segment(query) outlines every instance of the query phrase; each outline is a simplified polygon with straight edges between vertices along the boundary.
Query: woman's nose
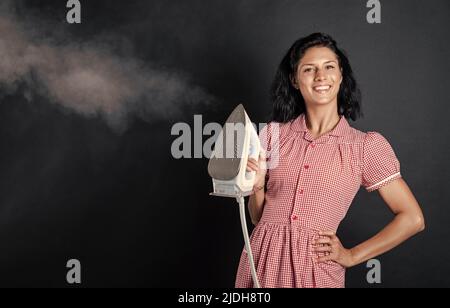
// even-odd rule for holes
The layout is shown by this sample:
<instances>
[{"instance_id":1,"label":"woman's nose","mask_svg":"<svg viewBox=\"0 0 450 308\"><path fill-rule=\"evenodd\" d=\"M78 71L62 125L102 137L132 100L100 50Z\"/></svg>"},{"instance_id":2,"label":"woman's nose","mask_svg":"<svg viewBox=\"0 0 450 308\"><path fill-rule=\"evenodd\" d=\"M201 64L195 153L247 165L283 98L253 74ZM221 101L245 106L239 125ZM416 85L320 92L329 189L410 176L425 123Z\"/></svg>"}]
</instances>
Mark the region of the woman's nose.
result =
<instances>
[{"instance_id":1,"label":"woman's nose","mask_svg":"<svg viewBox=\"0 0 450 308\"><path fill-rule=\"evenodd\" d=\"M318 72L316 75L315 81L316 79L316 81L323 80L325 79L325 75L321 73L319 74Z\"/></svg>"},{"instance_id":2,"label":"woman's nose","mask_svg":"<svg viewBox=\"0 0 450 308\"><path fill-rule=\"evenodd\" d=\"M315 80L321 80L325 79L326 76L325 75L323 71L324 70L318 69L315 76Z\"/></svg>"}]
</instances>

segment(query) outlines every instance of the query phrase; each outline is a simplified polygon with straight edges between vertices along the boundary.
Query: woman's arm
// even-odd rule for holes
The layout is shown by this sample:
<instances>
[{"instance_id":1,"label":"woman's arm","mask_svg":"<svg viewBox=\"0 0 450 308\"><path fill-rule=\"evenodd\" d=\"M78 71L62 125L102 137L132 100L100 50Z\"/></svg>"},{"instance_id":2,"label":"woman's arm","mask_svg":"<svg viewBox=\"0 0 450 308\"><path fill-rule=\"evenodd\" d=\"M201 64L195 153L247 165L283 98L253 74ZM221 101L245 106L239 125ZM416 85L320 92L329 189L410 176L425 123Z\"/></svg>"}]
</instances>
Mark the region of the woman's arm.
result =
<instances>
[{"instance_id":1,"label":"woman's arm","mask_svg":"<svg viewBox=\"0 0 450 308\"><path fill-rule=\"evenodd\" d=\"M254 188L256 192L250 196L248 206L251 219L252 223L255 225L257 224L262 216L264 206L265 196L265 178L267 171L266 159L264 152L261 152L258 161L252 158L249 158L247 164L247 171L255 171L256 173Z\"/></svg>"},{"instance_id":2,"label":"woman's arm","mask_svg":"<svg viewBox=\"0 0 450 308\"><path fill-rule=\"evenodd\" d=\"M404 180L401 178L379 189L380 195L395 215L395 217L392 222L388 224L385 228L372 238L351 249L354 265L359 264L386 252L397 246L409 238L425 229L425 224L423 214L419 205L413 194Z\"/></svg>"},{"instance_id":3,"label":"woman's arm","mask_svg":"<svg viewBox=\"0 0 450 308\"><path fill-rule=\"evenodd\" d=\"M414 235L424 230L425 224L423 214L417 201L403 178L400 178L380 188L379 193L396 217L383 229L373 237L351 249L345 249L340 242L336 235L332 232L322 232L325 238L317 241L317 244L329 244L323 247L316 247L316 251L330 251L329 255L318 259L319 262L333 260L346 267L350 267L366 261L386 252L397 246Z\"/></svg>"},{"instance_id":4,"label":"woman's arm","mask_svg":"<svg viewBox=\"0 0 450 308\"><path fill-rule=\"evenodd\" d=\"M255 225L258 223L262 216L264 206L265 194L265 189L263 188L250 196L248 206L251 219L252 223Z\"/></svg>"}]
</instances>

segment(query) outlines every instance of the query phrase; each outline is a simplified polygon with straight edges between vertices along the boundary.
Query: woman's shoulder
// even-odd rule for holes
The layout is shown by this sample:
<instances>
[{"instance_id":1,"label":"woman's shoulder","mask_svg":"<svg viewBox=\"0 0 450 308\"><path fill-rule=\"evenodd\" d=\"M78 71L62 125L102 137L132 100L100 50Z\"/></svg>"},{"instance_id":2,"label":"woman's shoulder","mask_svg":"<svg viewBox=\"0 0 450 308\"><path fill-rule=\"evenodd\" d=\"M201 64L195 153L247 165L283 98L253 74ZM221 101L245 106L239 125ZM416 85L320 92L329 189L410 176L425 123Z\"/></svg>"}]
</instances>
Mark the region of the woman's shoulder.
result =
<instances>
[{"instance_id":1,"label":"woman's shoulder","mask_svg":"<svg viewBox=\"0 0 450 308\"><path fill-rule=\"evenodd\" d=\"M365 132L358 129L352 127L342 143L351 144L351 146L357 148L362 160L368 160L378 159L382 157L396 157L394 149L395 147L391 145L390 139L380 132L371 130Z\"/></svg>"},{"instance_id":2,"label":"woman's shoulder","mask_svg":"<svg viewBox=\"0 0 450 308\"><path fill-rule=\"evenodd\" d=\"M345 139L352 142L363 145L369 143L369 144L373 143L377 143L381 141L387 141L384 135L378 131L371 130L369 131L363 131L354 127L350 126L349 127L348 132Z\"/></svg>"},{"instance_id":3,"label":"woman's shoulder","mask_svg":"<svg viewBox=\"0 0 450 308\"><path fill-rule=\"evenodd\" d=\"M262 129L260 129L260 136L268 137L269 138L273 136L277 136L279 137L287 135L289 132L292 121L284 123L280 122L270 121L270 122L265 125L264 125Z\"/></svg>"}]
</instances>

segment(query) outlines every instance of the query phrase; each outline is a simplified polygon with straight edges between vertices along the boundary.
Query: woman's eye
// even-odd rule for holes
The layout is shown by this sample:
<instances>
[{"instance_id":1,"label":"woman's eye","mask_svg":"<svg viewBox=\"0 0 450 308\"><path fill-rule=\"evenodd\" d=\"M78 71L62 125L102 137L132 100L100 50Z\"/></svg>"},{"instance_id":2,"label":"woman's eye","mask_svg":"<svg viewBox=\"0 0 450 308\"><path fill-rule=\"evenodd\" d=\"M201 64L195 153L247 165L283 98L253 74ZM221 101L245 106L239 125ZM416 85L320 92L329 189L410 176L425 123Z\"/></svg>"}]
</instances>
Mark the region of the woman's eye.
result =
<instances>
[{"instance_id":1,"label":"woman's eye","mask_svg":"<svg viewBox=\"0 0 450 308\"><path fill-rule=\"evenodd\" d=\"M312 68L307 68L303 71L306 72L311 72L312 70Z\"/></svg>"},{"instance_id":2,"label":"woman's eye","mask_svg":"<svg viewBox=\"0 0 450 308\"><path fill-rule=\"evenodd\" d=\"M334 66L330 65L329 65L325 68L330 69L334 69Z\"/></svg>"}]
</instances>

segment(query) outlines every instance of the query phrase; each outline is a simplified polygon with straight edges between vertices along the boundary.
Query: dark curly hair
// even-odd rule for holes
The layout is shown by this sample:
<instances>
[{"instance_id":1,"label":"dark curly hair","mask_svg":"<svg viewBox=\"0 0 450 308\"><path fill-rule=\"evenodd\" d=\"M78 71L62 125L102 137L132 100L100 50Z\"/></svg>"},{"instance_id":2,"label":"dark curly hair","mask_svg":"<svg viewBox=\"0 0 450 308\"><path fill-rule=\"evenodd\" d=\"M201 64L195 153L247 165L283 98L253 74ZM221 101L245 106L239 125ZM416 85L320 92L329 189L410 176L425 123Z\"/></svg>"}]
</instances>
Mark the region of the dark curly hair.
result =
<instances>
[{"instance_id":1,"label":"dark curly hair","mask_svg":"<svg viewBox=\"0 0 450 308\"><path fill-rule=\"evenodd\" d=\"M338 48L335 40L329 35L322 33L314 33L298 40L294 43L283 58L279 66L270 90L270 98L273 104L271 120L276 122L285 123L296 118L307 110L304 99L299 90L294 88L291 82L291 78L296 74L299 62L309 48L314 47L326 47L332 50L337 56L342 73L343 78L338 95L338 109L339 115L343 115L347 118L351 118L354 121L361 116L363 116L361 108L361 93L355 79L348 59L344 51Z\"/></svg>"}]
</instances>

